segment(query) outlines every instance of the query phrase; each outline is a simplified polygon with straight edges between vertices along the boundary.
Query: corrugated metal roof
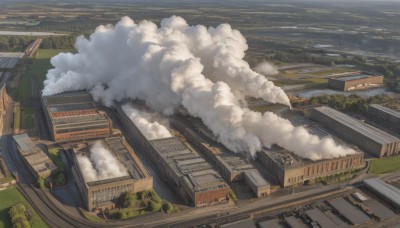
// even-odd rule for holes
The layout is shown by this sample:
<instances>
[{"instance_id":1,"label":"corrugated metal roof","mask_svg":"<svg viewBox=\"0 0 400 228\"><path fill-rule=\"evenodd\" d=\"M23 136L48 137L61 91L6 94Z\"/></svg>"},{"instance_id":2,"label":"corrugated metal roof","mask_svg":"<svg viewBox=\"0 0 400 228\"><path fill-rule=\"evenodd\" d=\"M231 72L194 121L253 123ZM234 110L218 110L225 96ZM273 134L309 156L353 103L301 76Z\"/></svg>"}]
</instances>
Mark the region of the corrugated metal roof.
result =
<instances>
[{"instance_id":1,"label":"corrugated metal roof","mask_svg":"<svg viewBox=\"0 0 400 228\"><path fill-rule=\"evenodd\" d=\"M378 104L372 104L368 107L371 107L383 112L384 112L392 116L400 119L400 112L397 111L386 107Z\"/></svg>"},{"instance_id":2,"label":"corrugated metal roof","mask_svg":"<svg viewBox=\"0 0 400 228\"><path fill-rule=\"evenodd\" d=\"M384 219L388 219L392 217L396 216L396 214L385 206L379 202L375 200L370 200L363 202L363 204L369 207L373 210L374 214L376 214L379 218Z\"/></svg>"},{"instance_id":3,"label":"corrugated metal roof","mask_svg":"<svg viewBox=\"0 0 400 228\"><path fill-rule=\"evenodd\" d=\"M11 69L15 67L18 63L20 60L20 59L24 57L25 53L21 52L0 52L0 68L7 69Z\"/></svg>"},{"instance_id":4,"label":"corrugated metal roof","mask_svg":"<svg viewBox=\"0 0 400 228\"><path fill-rule=\"evenodd\" d=\"M342 198L336 198L338 199L329 200L328 203L334 208L343 216L350 221L353 225L357 225L366 223L372 219L368 217L368 216L354 206L352 205L344 199Z\"/></svg>"},{"instance_id":5,"label":"corrugated metal roof","mask_svg":"<svg viewBox=\"0 0 400 228\"><path fill-rule=\"evenodd\" d=\"M249 170L244 172L244 176L245 174L247 177L255 186L260 187L265 186L269 187L270 185L261 175L258 170L252 169L254 170Z\"/></svg>"},{"instance_id":6,"label":"corrugated metal roof","mask_svg":"<svg viewBox=\"0 0 400 228\"><path fill-rule=\"evenodd\" d=\"M335 228L338 226L335 223L317 208L316 208L306 211L305 212L308 217L313 221L317 222L322 228Z\"/></svg>"},{"instance_id":7,"label":"corrugated metal roof","mask_svg":"<svg viewBox=\"0 0 400 228\"><path fill-rule=\"evenodd\" d=\"M279 228L283 226L279 225L278 221L274 219L270 220L269 220L261 222L259 224L261 228Z\"/></svg>"},{"instance_id":8,"label":"corrugated metal roof","mask_svg":"<svg viewBox=\"0 0 400 228\"><path fill-rule=\"evenodd\" d=\"M23 155L27 155L33 153L35 153L36 146L29 137L26 133L25 134L15 135L13 137L18 146L19 147L22 154Z\"/></svg>"},{"instance_id":9,"label":"corrugated metal roof","mask_svg":"<svg viewBox=\"0 0 400 228\"><path fill-rule=\"evenodd\" d=\"M290 217L285 217L285 219L284 219L287 224L292 228L308 228L308 226L301 222L302 221L293 216L288 216Z\"/></svg>"},{"instance_id":10,"label":"corrugated metal roof","mask_svg":"<svg viewBox=\"0 0 400 228\"><path fill-rule=\"evenodd\" d=\"M391 201L400 208L400 189L397 188L385 182L378 178L371 178L373 179L369 179L363 180L364 184L368 187L374 190L383 196Z\"/></svg>"},{"instance_id":11,"label":"corrugated metal roof","mask_svg":"<svg viewBox=\"0 0 400 228\"><path fill-rule=\"evenodd\" d=\"M317 111L326 116L339 122L344 125L349 127L372 140L382 144L386 144L400 141L400 139L381 130L370 125L360 121L343 113L331 108L326 106L317 107L313 109Z\"/></svg>"}]
</instances>

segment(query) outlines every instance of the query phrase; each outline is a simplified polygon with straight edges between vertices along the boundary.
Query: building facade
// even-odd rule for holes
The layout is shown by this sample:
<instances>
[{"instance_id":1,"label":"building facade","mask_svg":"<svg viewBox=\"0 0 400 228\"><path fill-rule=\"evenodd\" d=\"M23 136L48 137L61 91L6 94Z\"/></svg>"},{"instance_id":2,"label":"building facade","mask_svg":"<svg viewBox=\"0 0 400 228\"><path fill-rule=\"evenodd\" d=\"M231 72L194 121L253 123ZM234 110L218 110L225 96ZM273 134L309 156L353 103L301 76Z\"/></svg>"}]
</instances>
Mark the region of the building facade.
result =
<instances>
[{"instance_id":1,"label":"building facade","mask_svg":"<svg viewBox=\"0 0 400 228\"><path fill-rule=\"evenodd\" d=\"M356 145L363 150L377 157L385 157L399 154L400 150L400 139L385 132L361 121L328 107L325 106L314 108L311 113L311 118L336 132L339 136Z\"/></svg>"},{"instance_id":2,"label":"building facade","mask_svg":"<svg viewBox=\"0 0 400 228\"><path fill-rule=\"evenodd\" d=\"M384 77L381 75L375 75L364 73L359 73L355 74L353 73L348 75L339 77L331 78L329 78L328 83L329 87L339 90L344 91L346 91L364 89L383 86L383 81Z\"/></svg>"},{"instance_id":3,"label":"building facade","mask_svg":"<svg viewBox=\"0 0 400 228\"><path fill-rule=\"evenodd\" d=\"M315 179L321 178L362 168L365 166L363 153L359 153L338 158L314 161L297 156L293 153L279 147L275 146L271 149L265 149L262 151L258 152L258 158L261 163L273 173L274 173L278 181L282 187L289 187L295 185L303 184L305 181Z\"/></svg>"},{"instance_id":4,"label":"building facade","mask_svg":"<svg viewBox=\"0 0 400 228\"><path fill-rule=\"evenodd\" d=\"M388 128L398 132L400 132L400 112L394 110L381 105L375 104L371 104L368 109L368 113L370 117L371 117L377 122L383 125Z\"/></svg>"},{"instance_id":5,"label":"building facade","mask_svg":"<svg viewBox=\"0 0 400 228\"><path fill-rule=\"evenodd\" d=\"M99 110L94 103L90 95L87 92L80 91L76 92L68 92L51 96L42 96L42 103L47 121L53 140L61 142L75 141L108 137L112 136L112 123L105 113Z\"/></svg>"},{"instance_id":6,"label":"building facade","mask_svg":"<svg viewBox=\"0 0 400 228\"><path fill-rule=\"evenodd\" d=\"M144 154L150 158L155 166L166 179L170 186L174 188L182 197L188 203L196 207L211 205L215 203L224 201L228 199L229 191L229 186L225 183L223 179L215 169L189 145L182 142L178 139L174 137L162 139L148 140L146 138L125 113L119 104L116 109L120 119L123 123L123 126L134 140L134 144L139 148L143 148Z\"/></svg>"},{"instance_id":7,"label":"building facade","mask_svg":"<svg viewBox=\"0 0 400 228\"><path fill-rule=\"evenodd\" d=\"M28 168L35 178L43 177L45 178L56 172L58 168L54 164L44 152L31 140L27 134L21 134L19 135L14 135L13 138L17 149L22 159Z\"/></svg>"},{"instance_id":8,"label":"building facade","mask_svg":"<svg viewBox=\"0 0 400 228\"><path fill-rule=\"evenodd\" d=\"M78 160L78 156L89 156L91 147L95 141L81 142L72 145L70 152L73 164L72 172L76 183L86 206L89 211L96 211L115 208L115 202L122 194L128 191L137 192L153 189L153 179L133 150L122 138L116 137L101 140L102 144L124 165L129 173L125 176L92 181L87 181Z\"/></svg>"},{"instance_id":9,"label":"building facade","mask_svg":"<svg viewBox=\"0 0 400 228\"><path fill-rule=\"evenodd\" d=\"M193 146L205 156L220 172L226 181L230 183L235 182L244 182L257 197L267 196L270 192L270 185L253 165L243 157L228 150L222 145L216 142L212 139L213 135L202 123L197 122L197 120L193 120L189 121L183 118L178 118L174 119L171 119L170 123L173 128L175 128L185 136ZM247 172L247 178L245 177Z\"/></svg>"}]
</instances>

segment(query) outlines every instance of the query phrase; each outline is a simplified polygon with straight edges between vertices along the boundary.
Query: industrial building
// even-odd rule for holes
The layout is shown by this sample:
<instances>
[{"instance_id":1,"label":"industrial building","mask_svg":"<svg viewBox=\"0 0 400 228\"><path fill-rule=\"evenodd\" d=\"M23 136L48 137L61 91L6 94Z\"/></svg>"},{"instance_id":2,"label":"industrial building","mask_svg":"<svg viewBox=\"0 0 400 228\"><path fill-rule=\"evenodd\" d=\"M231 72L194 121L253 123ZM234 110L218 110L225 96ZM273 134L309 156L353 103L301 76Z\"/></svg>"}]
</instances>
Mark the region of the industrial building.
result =
<instances>
[{"instance_id":1,"label":"industrial building","mask_svg":"<svg viewBox=\"0 0 400 228\"><path fill-rule=\"evenodd\" d=\"M382 75L378 75L370 74L362 72L357 72L359 73L350 73L344 76L342 75L339 77L329 78L328 82L328 86L335 89L343 91L347 91L363 89L378 87L384 86L383 85L383 81L384 77Z\"/></svg>"},{"instance_id":2,"label":"industrial building","mask_svg":"<svg viewBox=\"0 0 400 228\"><path fill-rule=\"evenodd\" d=\"M364 224L372 220L371 219L370 217L369 217L363 212L358 209L353 205L348 202L343 198L339 198L335 199L329 200L327 202L342 216L346 218L349 222L355 226L362 224Z\"/></svg>"},{"instance_id":3,"label":"industrial building","mask_svg":"<svg viewBox=\"0 0 400 228\"><path fill-rule=\"evenodd\" d=\"M338 158L313 161L313 160L302 158L287 150L275 145L270 149L266 148L258 153L258 158L261 163L276 175L278 181L282 187L288 187L299 184L303 184L305 181L334 175L340 173L362 168L364 167L363 153L359 153Z\"/></svg>"},{"instance_id":4,"label":"industrial building","mask_svg":"<svg viewBox=\"0 0 400 228\"><path fill-rule=\"evenodd\" d=\"M22 159L27 166L31 173L37 178L40 176L43 177L49 177L52 173L56 172L57 168L45 153L31 140L27 134L21 134L19 135L14 135L13 138L15 142L16 147Z\"/></svg>"},{"instance_id":5,"label":"industrial building","mask_svg":"<svg viewBox=\"0 0 400 228\"><path fill-rule=\"evenodd\" d=\"M187 202L196 207L214 204L214 203L224 201L228 199L229 191L229 187L217 171L189 145L182 142L175 137L152 140L148 141L145 137L125 113L122 109L120 105L117 105L117 112L122 122L124 127L128 132L134 138L136 147L144 149L144 154L150 158L156 166L159 171L164 175L170 184Z\"/></svg>"},{"instance_id":6,"label":"industrial building","mask_svg":"<svg viewBox=\"0 0 400 228\"><path fill-rule=\"evenodd\" d=\"M78 156L83 156L90 157L92 152L90 148L97 141L91 141L79 142L72 145L72 149L70 150L73 162L73 167L72 171L75 181L84 201L85 205L89 211L111 209L115 208L115 203L122 193L129 191L136 192L153 189L153 179L133 150L126 142L126 141L119 137L112 137L101 140L101 144L112 153L112 154L128 171L128 175L113 178L96 180L94 181L87 181L85 177L85 173L82 173L82 168L78 160Z\"/></svg>"},{"instance_id":7,"label":"industrial building","mask_svg":"<svg viewBox=\"0 0 400 228\"><path fill-rule=\"evenodd\" d=\"M394 110L384 106L376 104L370 104L368 108L368 112L369 116L373 118L374 120L380 124L384 125L386 127L395 131L400 132L400 112Z\"/></svg>"},{"instance_id":8,"label":"industrial building","mask_svg":"<svg viewBox=\"0 0 400 228\"><path fill-rule=\"evenodd\" d=\"M314 108L311 113L311 118L319 122L334 131L339 135L372 155L379 157L385 157L399 154L400 148L400 139L385 132L361 121L328 107L325 106Z\"/></svg>"},{"instance_id":9,"label":"industrial building","mask_svg":"<svg viewBox=\"0 0 400 228\"><path fill-rule=\"evenodd\" d=\"M386 202L390 204L399 211L400 211L400 189L397 188L385 182L378 178L371 178L373 179L369 179L363 180L364 185L370 190L386 201Z\"/></svg>"},{"instance_id":10,"label":"industrial building","mask_svg":"<svg viewBox=\"0 0 400 228\"><path fill-rule=\"evenodd\" d=\"M84 91L78 91L76 92L67 92L51 96L42 96L42 102L44 111L47 121L53 140L60 142L74 141L92 139L108 137L112 136L112 123L105 113L99 110L94 103L90 94Z\"/></svg>"},{"instance_id":11,"label":"industrial building","mask_svg":"<svg viewBox=\"0 0 400 228\"><path fill-rule=\"evenodd\" d=\"M212 133L197 119L191 119L179 118L173 119L171 118L170 124L184 135L189 141L193 145L210 161L212 162L226 180L231 183L241 181L245 182L257 197L265 196L270 194L270 185L253 165L239 154L236 154L228 150L222 145L216 142Z\"/></svg>"},{"instance_id":12,"label":"industrial building","mask_svg":"<svg viewBox=\"0 0 400 228\"><path fill-rule=\"evenodd\" d=\"M169 180L180 192L185 198L188 201L197 207L224 201L228 198L229 190L229 186L225 183L223 179L219 174L208 162L192 149L174 137L170 138L150 140L151 146L147 152L153 156L155 161L158 161L160 167L169 179Z\"/></svg>"},{"instance_id":13,"label":"industrial building","mask_svg":"<svg viewBox=\"0 0 400 228\"><path fill-rule=\"evenodd\" d=\"M5 70L5 71L13 69L19 63L21 59L25 57L25 53L21 52L0 52L0 72L1 70Z\"/></svg>"},{"instance_id":14,"label":"industrial building","mask_svg":"<svg viewBox=\"0 0 400 228\"><path fill-rule=\"evenodd\" d=\"M327 159L315 161L297 156L297 155L292 152L278 146L274 145L270 148L265 148L257 153L258 160L269 170L273 173L282 187L289 187L294 185L303 184L305 181L333 175L357 169L364 167L364 154L360 152L356 154L344 157L332 159ZM337 144L349 146L344 142L333 136L329 133L317 123L305 117L299 112L285 108L278 108L271 111L275 112L278 115L288 120L296 127L302 126L310 133L320 138L331 137Z\"/></svg>"}]
</instances>

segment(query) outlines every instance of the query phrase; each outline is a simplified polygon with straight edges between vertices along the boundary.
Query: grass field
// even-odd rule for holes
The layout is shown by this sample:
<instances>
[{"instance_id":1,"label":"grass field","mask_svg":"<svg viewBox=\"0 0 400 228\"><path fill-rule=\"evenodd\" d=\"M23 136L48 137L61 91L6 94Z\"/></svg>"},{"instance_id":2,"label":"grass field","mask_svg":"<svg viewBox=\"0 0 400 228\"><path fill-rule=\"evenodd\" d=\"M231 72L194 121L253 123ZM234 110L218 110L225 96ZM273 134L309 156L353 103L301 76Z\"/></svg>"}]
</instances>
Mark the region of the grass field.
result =
<instances>
[{"instance_id":1,"label":"grass field","mask_svg":"<svg viewBox=\"0 0 400 228\"><path fill-rule=\"evenodd\" d=\"M400 156L391 156L393 157L388 157L377 159L371 161L371 167L369 172L375 174L382 174L391 172L395 171L400 170Z\"/></svg>"},{"instance_id":2,"label":"grass field","mask_svg":"<svg viewBox=\"0 0 400 228\"><path fill-rule=\"evenodd\" d=\"M54 164L58 167L59 170L63 170L63 165L59 151L60 148L53 148L48 150L50 159L52 160Z\"/></svg>"},{"instance_id":3,"label":"grass field","mask_svg":"<svg viewBox=\"0 0 400 228\"><path fill-rule=\"evenodd\" d=\"M10 207L18 203L22 203L29 208L29 210L33 212L33 221L32 228L39 228L48 227L44 222L36 213L26 200L16 188L9 188L0 192L0 228L5 228L12 227L12 226L8 213Z\"/></svg>"},{"instance_id":4,"label":"grass field","mask_svg":"<svg viewBox=\"0 0 400 228\"><path fill-rule=\"evenodd\" d=\"M50 58L62 52L69 52L73 50L55 49L40 49L35 57L29 58L26 62L26 70L22 75L18 84L16 94L16 99L24 101L29 100L33 97L32 90L32 77L36 77L42 89L43 87L43 81L45 80L47 72L52 66L50 63Z\"/></svg>"}]
</instances>

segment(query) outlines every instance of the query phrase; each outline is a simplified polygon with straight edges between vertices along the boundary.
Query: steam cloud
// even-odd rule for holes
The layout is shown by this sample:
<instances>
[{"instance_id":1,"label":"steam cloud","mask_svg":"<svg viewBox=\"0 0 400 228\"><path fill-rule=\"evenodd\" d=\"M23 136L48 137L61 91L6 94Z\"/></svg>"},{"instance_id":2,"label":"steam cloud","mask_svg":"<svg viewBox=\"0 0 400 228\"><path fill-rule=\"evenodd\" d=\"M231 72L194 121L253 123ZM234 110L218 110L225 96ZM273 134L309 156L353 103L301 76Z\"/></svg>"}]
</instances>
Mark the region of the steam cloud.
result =
<instances>
[{"instance_id":1,"label":"steam cloud","mask_svg":"<svg viewBox=\"0 0 400 228\"><path fill-rule=\"evenodd\" d=\"M261 74L272 75L278 74L279 72L276 66L268 62L263 61L263 62L260 63L253 69L257 72Z\"/></svg>"},{"instance_id":2,"label":"steam cloud","mask_svg":"<svg viewBox=\"0 0 400 228\"><path fill-rule=\"evenodd\" d=\"M102 145L101 141L96 141L90 149L90 158L80 155L77 156L77 159L82 172L87 182L95 181L113 178L120 177L128 175L127 169L122 165L122 163L115 158L109 150Z\"/></svg>"},{"instance_id":3,"label":"steam cloud","mask_svg":"<svg viewBox=\"0 0 400 228\"><path fill-rule=\"evenodd\" d=\"M302 127L294 127L289 121L268 112L263 115L240 106L240 101L245 95L263 99L272 103L280 103L290 106L289 99L282 89L277 87L263 76L250 69L249 64L243 60L247 46L246 41L239 31L233 29L227 24L207 28L201 25L189 26L183 18L173 16L162 21L160 27L150 21L143 21L136 25L128 16L123 18L114 26L99 26L89 39L80 36L75 43L78 54L62 53L52 58L51 62L54 68L48 71L43 95L50 95L73 90L90 90L94 98L107 106L127 98L143 100L148 107L165 114L172 114L176 108L183 105L192 116L199 117L226 147L236 152L249 152L253 155L264 146L279 145L294 152L303 157L314 159L332 158L357 153L353 150L336 145L331 138L322 139L310 134Z\"/></svg>"},{"instance_id":4,"label":"steam cloud","mask_svg":"<svg viewBox=\"0 0 400 228\"><path fill-rule=\"evenodd\" d=\"M132 106L128 104L126 104L122 106L123 110L137 127L138 127L144 136L149 140L164 138L172 137L172 136L168 129L163 125L156 120L160 118L156 114L138 110L136 109Z\"/></svg>"}]
</instances>

